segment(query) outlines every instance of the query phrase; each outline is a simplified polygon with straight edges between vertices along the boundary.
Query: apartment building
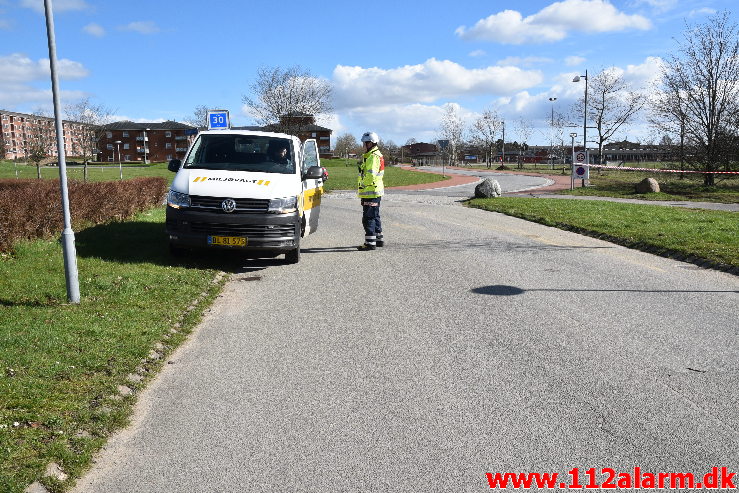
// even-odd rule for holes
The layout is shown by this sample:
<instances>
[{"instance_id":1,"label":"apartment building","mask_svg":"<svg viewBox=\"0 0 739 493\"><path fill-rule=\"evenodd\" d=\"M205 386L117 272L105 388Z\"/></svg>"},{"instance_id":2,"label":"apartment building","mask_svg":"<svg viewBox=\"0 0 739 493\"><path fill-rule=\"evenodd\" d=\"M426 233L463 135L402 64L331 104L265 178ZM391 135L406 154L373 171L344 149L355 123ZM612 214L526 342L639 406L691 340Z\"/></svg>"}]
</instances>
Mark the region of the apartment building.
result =
<instances>
[{"instance_id":1,"label":"apartment building","mask_svg":"<svg viewBox=\"0 0 739 493\"><path fill-rule=\"evenodd\" d=\"M164 162L174 159L183 159L197 132L196 127L181 123L172 121L157 123L136 123L128 121L122 121L104 125L98 141L98 161L107 162Z\"/></svg>"},{"instance_id":2,"label":"apartment building","mask_svg":"<svg viewBox=\"0 0 739 493\"><path fill-rule=\"evenodd\" d=\"M54 118L8 111L0 109L0 159L27 159L37 146L44 148L49 156L57 156L57 143ZM76 122L64 120L63 125L65 155L73 157L82 155L81 143L86 125Z\"/></svg>"}]
</instances>

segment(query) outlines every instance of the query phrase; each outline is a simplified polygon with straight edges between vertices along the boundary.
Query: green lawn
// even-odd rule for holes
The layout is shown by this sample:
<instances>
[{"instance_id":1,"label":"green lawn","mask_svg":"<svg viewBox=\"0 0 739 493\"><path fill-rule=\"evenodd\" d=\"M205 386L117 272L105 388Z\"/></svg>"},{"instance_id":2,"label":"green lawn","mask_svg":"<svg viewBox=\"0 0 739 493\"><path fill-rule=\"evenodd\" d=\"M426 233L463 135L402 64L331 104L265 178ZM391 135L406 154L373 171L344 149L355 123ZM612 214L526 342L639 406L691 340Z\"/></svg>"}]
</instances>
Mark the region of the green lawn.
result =
<instances>
[{"instance_id":1,"label":"green lawn","mask_svg":"<svg viewBox=\"0 0 739 493\"><path fill-rule=\"evenodd\" d=\"M410 185L428 183L432 183L449 179L438 174L429 173L407 170L396 167L386 167L384 177L384 187L389 187ZM326 191L337 190L356 190L358 173L356 163L352 166L346 167L327 167L329 178L324 187Z\"/></svg>"},{"instance_id":2,"label":"green lawn","mask_svg":"<svg viewBox=\"0 0 739 493\"><path fill-rule=\"evenodd\" d=\"M135 164L123 165L123 179L145 176L158 176L165 177L169 182L174 177L174 173L168 172L166 163L154 163L147 165ZM32 164L19 164L15 166L11 161L0 161L0 179L15 178L15 177L37 179L37 168ZM120 179L120 170L118 164L94 165L88 166L88 181L104 181ZM71 180L84 180L83 166L67 166L67 178ZM41 175L43 179L59 179L59 167L41 166Z\"/></svg>"},{"instance_id":3,"label":"green lawn","mask_svg":"<svg viewBox=\"0 0 739 493\"><path fill-rule=\"evenodd\" d=\"M119 395L118 386L124 385L137 390L144 384L130 382L126 377L133 373L153 374L173 348L182 342L220 288L220 282L213 282L218 271L236 269L236 260L205 263L180 264L169 257L164 231L164 210L159 208L126 222L92 227L76 233L81 301L79 305L67 305L62 252L57 241L37 241L20 244L13 255L0 255L0 465L0 492L19 492L41 476L48 463L57 462L67 474L80 475L89 464L92 454L112 431L126 424L135 397ZM162 344L162 360L146 359L156 344ZM52 491L61 491L62 485L47 479L46 486ZM187 310L195 300L199 300L197 309Z\"/></svg>"},{"instance_id":4,"label":"green lawn","mask_svg":"<svg viewBox=\"0 0 739 493\"><path fill-rule=\"evenodd\" d=\"M659 206L596 201L576 201L515 197L506 197L491 199L474 199L468 202L470 206L498 212L551 226L594 234L606 235L612 241L643 249L677 253L689 257L694 257L737 267L739 266L739 215L731 212L677 208Z\"/></svg>"}]
</instances>

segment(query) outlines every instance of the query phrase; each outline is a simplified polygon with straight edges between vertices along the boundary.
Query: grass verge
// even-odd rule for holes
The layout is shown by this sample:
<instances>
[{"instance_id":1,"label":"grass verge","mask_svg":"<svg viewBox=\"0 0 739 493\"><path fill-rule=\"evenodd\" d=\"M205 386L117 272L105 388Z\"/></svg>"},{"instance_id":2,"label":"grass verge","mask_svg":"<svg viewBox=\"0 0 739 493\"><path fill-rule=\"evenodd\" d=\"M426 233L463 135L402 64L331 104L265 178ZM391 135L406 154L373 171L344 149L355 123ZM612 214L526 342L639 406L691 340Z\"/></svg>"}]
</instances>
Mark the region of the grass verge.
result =
<instances>
[{"instance_id":1,"label":"grass verge","mask_svg":"<svg viewBox=\"0 0 739 493\"><path fill-rule=\"evenodd\" d=\"M147 165L137 164L123 165L123 179L155 176L164 178L171 182L175 174L167 170L167 163L156 163ZM37 179L37 167L32 164L19 164L15 165L9 161L0 161L0 179L7 178L20 178ZM120 171L119 166L110 164L100 165L88 165L88 181L107 181L120 179ZM82 181L84 177L84 170L82 166L67 166L67 179L72 180ZM59 167L41 166L41 179L59 179Z\"/></svg>"},{"instance_id":2,"label":"grass verge","mask_svg":"<svg viewBox=\"0 0 739 493\"><path fill-rule=\"evenodd\" d=\"M396 167L386 167L384 177L384 187L389 187L410 185L439 182L450 178L437 174L407 170ZM357 176L358 172L356 166L349 167L332 167L328 168L329 177L328 181L324 184L324 189L328 191L335 190L355 190L357 186Z\"/></svg>"},{"instance_id":3,"label":"grass verge","mask_svg":"<svg viewBox=\"0 0 739 493\"><path fill-rule=\"evenodd\" d=\"M81 299L80 305L67 305L62 254L58 241L37 241L20 243L13 254L0 256L0 465L0 492L21 492L32 482L39 480L52 492L64 491L87 468L94 453L112 431L125 425L130 415L136 392L163 363L170 352L184 340L222 286L222 264L200 265L173 262L168 253L163 225L164 210L159 208L140 214L131 221L96 226L77 232L76 239ZM54 462L71 477L64 482L44 474L47 465Z\"/></svg>"},{"instance_id":4,"label":"grass verge","mask_svg":"<svg viewBox=\"0 0 739 493\"><path fill-rule=\"evenodd\" d=\"M600 237L619 244L667 256L676 256L692 262L708 261L717 267L726 269L739 267L739 217L736 213L720 211L676 208L660 206L594 201L577 201L515 197L490 199L473 199L468 202L469 206L502 213L551 226Z\"/></svg>"}]
</instances>

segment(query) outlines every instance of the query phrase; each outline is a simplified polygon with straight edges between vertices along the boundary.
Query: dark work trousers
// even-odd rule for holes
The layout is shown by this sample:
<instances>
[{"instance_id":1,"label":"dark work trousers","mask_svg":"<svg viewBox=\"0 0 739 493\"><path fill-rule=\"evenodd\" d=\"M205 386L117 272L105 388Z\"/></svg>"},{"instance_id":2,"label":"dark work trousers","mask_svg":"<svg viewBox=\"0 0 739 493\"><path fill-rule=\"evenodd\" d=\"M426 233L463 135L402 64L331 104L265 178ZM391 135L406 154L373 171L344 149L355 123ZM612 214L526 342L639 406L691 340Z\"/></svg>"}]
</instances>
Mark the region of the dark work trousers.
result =
<instances>
[{"instance_id":1,"label":"dark work trousers","mask_svg":"<svg viewBox=\"0 0 739 493\"><path fill-rule=\"evenodd\" d=\"M361 203L363 207L363 214L362 221L365 231L365 244L375 246L377 241L383 241L380 213L380 207L381 197L369 199L362 199Z\"/></svg>"}]
</instances>

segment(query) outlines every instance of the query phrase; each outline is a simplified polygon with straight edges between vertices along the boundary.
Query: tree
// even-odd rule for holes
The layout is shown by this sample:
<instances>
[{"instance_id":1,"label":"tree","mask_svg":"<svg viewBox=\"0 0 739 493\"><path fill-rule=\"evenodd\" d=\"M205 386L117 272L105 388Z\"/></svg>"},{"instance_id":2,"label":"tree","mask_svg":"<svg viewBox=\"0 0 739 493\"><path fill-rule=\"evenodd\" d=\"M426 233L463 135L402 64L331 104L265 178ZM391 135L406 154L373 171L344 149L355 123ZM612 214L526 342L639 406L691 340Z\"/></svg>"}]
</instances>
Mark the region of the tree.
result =
<instances>
[{"instance_id":1,"label":"tree","mask_svg":"<svg viewBox=\"0 0 739 493\"><path fill-rule=\"evenodd\" d=\"M656 116L669 122L662 129L680 129L681 141L687 145L689 152L684 154L688 165L704 172L704 185L709 186L716 184L713 173L723 164L728 170L736 157L736 137L739 132L739 35L736 24L730 22L727 11L711 16L704 25L686 26L682 40L677 40L678 50L664 64L659 85L660 92L651 105Z\"/></svg>"},{"instance_id":2,"label":"tree","mask_svg":"<svg viewBox=\"0 0 739 493\"><path fill-rule=\"evenodd\" d=\"M593 76L589 76L590 96L588 100L588 123L595 124L598 137L598 157L602 156L603 145L611 139L623 126L634 118L642 109L646 102L645 94L633 90L620 73L613 69L606 69ZM573 107L574 114L583 115L584 95Z\"/></svg>"},{"instance_id":3,"label":"tree","mask_svg":"<svg viewBox=\"0 0 739 493\"><path fill-rule=\"evenodd\" d=\"M199 105L194 108L192 115L184 119L184 122L200 130L204 130L208 128L208 112L212 109L204 105Z\"/></svg>"},{"instance_id":4,"label":"tree","mask_svg":"<svg viewBox=\"0 0 739 493\"><path fill-rule=\"evenodd\" d=\"M515 129L518 136L521 141L519 152L518 167L519 169L523 167L523 153L528 147L528 142L533 132L533 127L532 123L521 116L515 123Z\"/></svg>"},{"instance_id":5,"label":"tree","mask_svg":"<svg viewBox=\"0 0 739 493\"><path fill-rule=\"evenodd\" d=\"M484 109L482 114L472 125L470 132L471 141L475 145L483 149L487 168L490 169L497 153L496 144L496 137L501 129L503 122L495 111L491 109Z\"/></svg>"},{"instance_id":6,"label":"tree","mask_svg":"<svg viewBox=\"0 0 739 493\"><path fill-rule=\"evenodd\" d=\"M96 159L98 150L98 144L105 132L104 124L105 125L111 122L112 110L100 104L95 104L91 102L89 98L84 98L79 101L66 107L65 112L67 118L82 125L79 140L73 144L77 153L83 158L84 168L83 178L86 182L88 173L88 161Z\"/></svg>"},{"instance_id":7,"label":"tree","mask_svg":"<svg viewBox=\"0 0 739 493\"><path fill-rule=\"evenodd\" d=\"M306 116L315 118L331 111L331 85L328 81L312 76L309 70L297 66L293 66L285 69L278 67L260 67L257 72L256 80L251 86L251 95L242 95L242 102L248 107L250 112L260 125L269 126L280 132L296 135L302 131L309 122L309 118L302 118Z\"/></svg>"},{"instance_id":8,"label":"tree","mask_svg":"<svg viewBox=\"0 0 739 493\"><path fill-rule=\"evenodd\" d=\"M31 133L25 138L31 140L24 140L23 145L27 158L36 165L37 173L37 179L41 179L41 162L52 154L56 147L56 134L54 125L47 112L43 110L38 109L32 113L35 116L42 117L38 122L36 131Z\"/></svg>"},{"instance_id":9,"label":"tree","mask_svg":"<svg viewBox=\"0 0 739 493\"><path fill-rule=\"evenodd\" d=\"M463 142L464 122L458 112L456 104L449 103L444 106L444 114L442 118L439 130L440 140L446 141L446 147L441 149L444 156L449 165L456 164L458 152Z\"/></svg>"},{"instance_id":10,"label":"tree","mask_svg":"<svg viewBox=\"0 0 739 493\"><path fill-rule=\"evenodd\" d=\"M339 156L343 156L346 160L351 153L356 153L359 145L354 135L348 133L344 133L337 138L335 146L335 151Z\"/></svg>"},{"instance_id":11,"label":"tree","mask_svg":"<svg viewBox=\"0 0 739 493\"><path fill-rule=\"evenodd\" d=\"M381 139L378 145L383 156L388 164L397 164L400 158L400 147L395 144L392 140L385 141Z\"/></svg>"}]
</instances>

